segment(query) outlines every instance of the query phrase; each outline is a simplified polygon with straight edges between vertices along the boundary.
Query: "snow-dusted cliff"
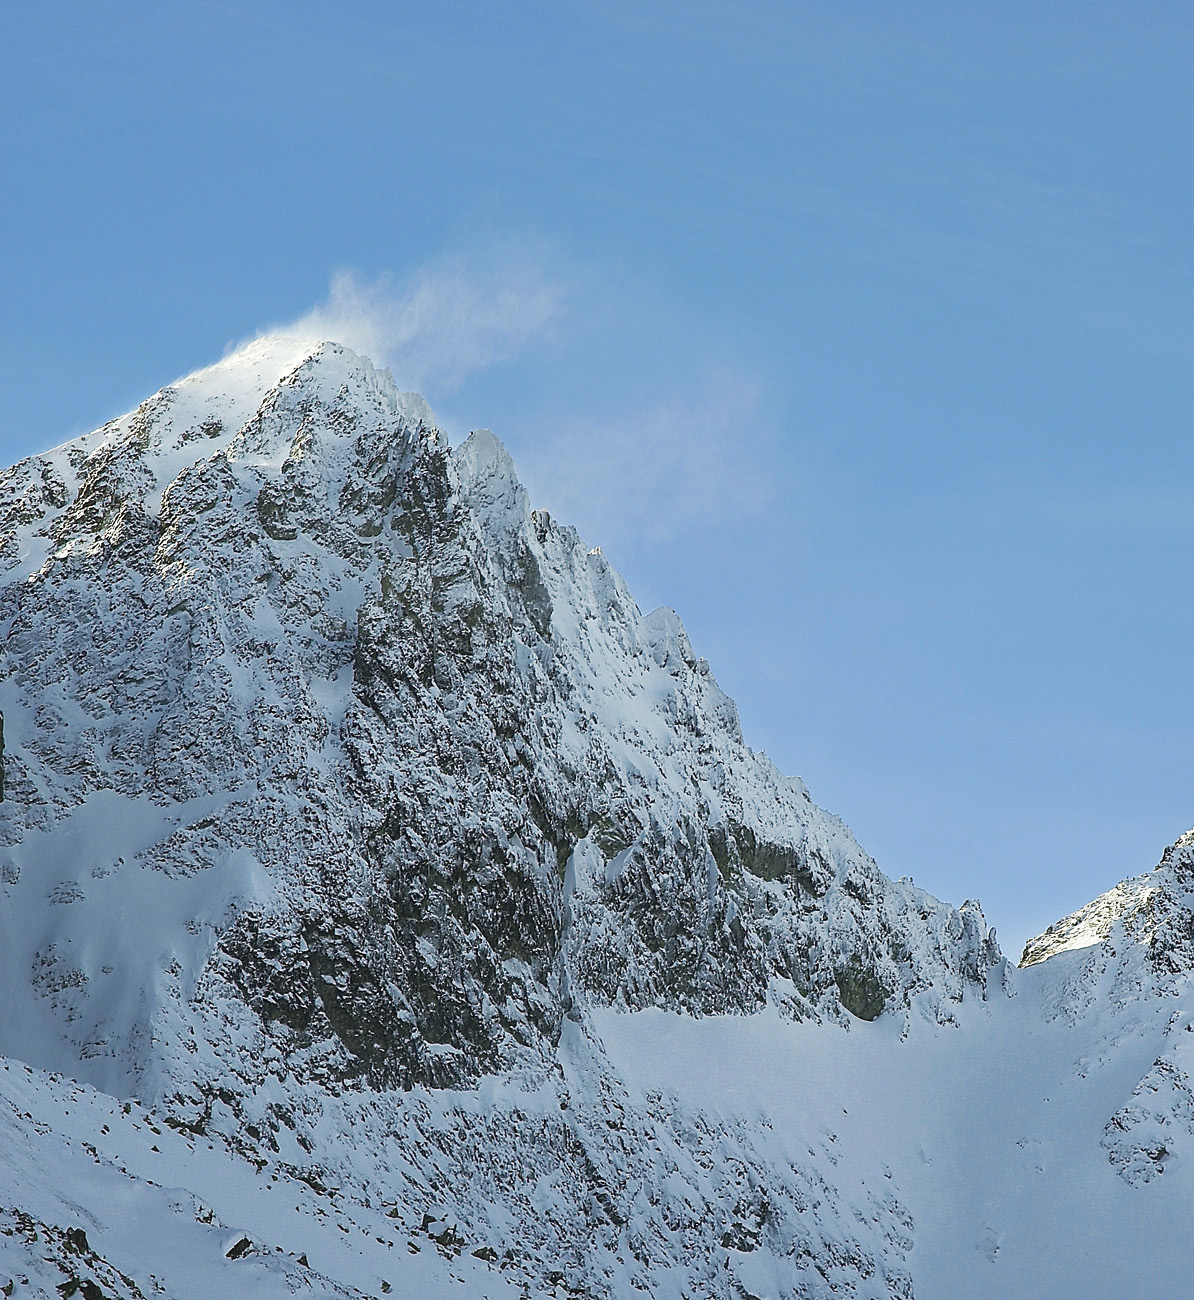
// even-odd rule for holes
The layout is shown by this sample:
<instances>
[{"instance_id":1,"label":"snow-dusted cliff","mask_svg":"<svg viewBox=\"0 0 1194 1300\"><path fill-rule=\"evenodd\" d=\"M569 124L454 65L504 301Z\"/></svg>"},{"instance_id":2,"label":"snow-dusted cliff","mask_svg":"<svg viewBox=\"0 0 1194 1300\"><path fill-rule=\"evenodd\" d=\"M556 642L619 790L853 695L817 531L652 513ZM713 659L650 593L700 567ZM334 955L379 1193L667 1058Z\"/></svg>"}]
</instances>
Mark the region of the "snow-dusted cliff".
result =
<instances>
[{"instance_id":1,"label":"snow-dusted cliff","mask_svg":"<svg viewBox=\"0 0 1194 1300\"><path fill-rule=\"evenodd\" d=\"M1123 964L1144 942L1149 885L1029 946L1037 957L1095 942L1021 974L1007 968L976 904L955 909L881 873L843 825L744 743L735 711L669 609L643 615L603 555L530 504L499 441L482 430L452 451L421 401L339 345L269 338L161 392L124 419L0 474L0 709L4 718L0 846L0 1052L16 1061L1 1077L0 1269L47 1286L70 1272L111 1294L207 1295L285 1291L678 1296L996 1294L1015 1269L1049 1271L1032 1233L1010 1250L996 1213L946 1185L960 1105L1032 1107L1007 1064L1043 1033L1042 1075L1099 1079L1100 1130L1074 1147L1098 1172L1095 1212L1131 1222L1117 1206L1194 1135L1191 1125L1143 1165L1116 1137L1158 1123L1148 1103L1115 1092L1160 1024L1152 1009L1185 988L1189 962ZM1023 1173L998 1122L979 1121L973 1159ZM1183 1064L1136 1073L1149 1096L1191 1097ZM994 1271L960 1290L957 1239ZM1114 959L1122 988L1112 1029L1099 992ZM127 1226L134 1212L161 1220L157 1253ZM1011 1092L998 1103L984 1091L979 1062ZM1190 1251L1171 1246L1165 1267L1189 1267ZM1184 953L1173 908L1165 948ZM1092 1043L1106 1043L1099 1065L1080 1073Z\"/></svg>"}]
</instances>

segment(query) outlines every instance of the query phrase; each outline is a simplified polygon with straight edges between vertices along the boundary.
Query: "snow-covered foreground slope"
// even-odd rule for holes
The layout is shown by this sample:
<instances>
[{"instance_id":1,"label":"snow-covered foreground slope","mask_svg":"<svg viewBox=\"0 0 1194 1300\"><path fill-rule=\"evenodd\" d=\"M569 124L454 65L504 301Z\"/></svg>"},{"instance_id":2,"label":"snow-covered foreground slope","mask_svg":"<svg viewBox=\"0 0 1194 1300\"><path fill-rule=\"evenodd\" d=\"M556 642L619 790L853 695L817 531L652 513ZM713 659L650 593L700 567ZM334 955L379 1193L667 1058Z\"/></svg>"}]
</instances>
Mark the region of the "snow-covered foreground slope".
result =
<instances>
[{"instance_id":1,"label":"snow-covered foreground slope","mask_svg":"<svg viewBox=\"0 0 1194 1300\"><path fill-rule=\"evenodd\" d=\"M774 1131L773 1156L779 1163L823 1151L839 1184L853 1188L855 1204L865 1215L876 1201L897 1196L906 1213L909 1270L919 1297L1123 1297L1161 1290L1184 1295L1194 1268L1194 1244L1187 1229L1194 1190L1189 1133L1181 1134L1184 1159L1172 1156L1164 1179L1140 1189L1117 1177L1104 1143L1105 1126L1166 1045L1169 1006L1152 1006L1126 1017L1096 1016L1077 1025L1051 1014L1047 1000L1052 981L1039 969L1017 980L1017 999L966 1006L955 1031L918 1023L907 1040L885 1019L843 1035L780 1023L771 1013L698 1022L656 1011L618 1019L605 1011L598 1016L614 1062L639 1089L662 1089L687 1111L746 1116ZM757 1295L788 1294L782 1270L760 1251L741 1274Z\"/></svg>"},{"instance_id":2,"label":"snow-covered foreground slope","mask_svg":"<svg viewBox=\"0 0 1194 1300\"><path fill-rule=\"evenodd\" d=\"M589 1246L617 1295L857 1295L1121 1297L1161 1289L1183 1295L1194 1261L1188 1222L1194 1183L1189 1130L1174 1134L1164 1176L1139 1186L1118 1175L1103 1140L1108 1122L1166 1047L1173 1008L1166 1000L1072 1020L1052 1005L1059 983L1044 966L1019 974L1016 998L964 1003L955 1027L917 1020L906 1037L888 1016L853 1028L793 1022L774 1011L699 1019L665 1011L595 1011L584 1028L569 1023L561 1037L559 1090L529 1094L494 1081L475 1092L448 1095L409 1093L348 1111L325 1110L326 1148L335 1148L341 1189L304 1183L284 1161L245 1162L220 1140L172 1130L148 1110L12 1063L0 1078L0 1224L0 1271L46 1293L72 1277L93 1278L111 1295L153 1292L153 1277L172 1296L384 1294L467 1297L520 1295L500 1259L510 1237L553 1215L576 1213L568 1165L535 1164L534 1146L511 1138L514 1111L546 1126L566 1097L577 1134L611 1124L622 1139L604 1152L608 1208L626 1219L613 1243L596 1233ZM429 1197L422 1218L409 1212L410 1165L444 1160L444 1147L469 1141L460 1123L475 1125L492 1156L521 1158L515 1175L528 1183L527 1222L493 1223L493 1189L481 1158L464 1175L465 1216ZM617 1257L617 1236L629 1245L659 1211L673 1231L712 1238L722 1269L695 1279L684 1266L629 1277ZM437 1127L444 1141L429 1151L400 1141L375 1151L378 1121L405 1110L421 1113L423 1131ZM70 1232L80 1229L93 1256L72 1250ZM235 1260L224 1255L245 1236L253 1249ZM567 1294L540 1278L532 1294Z\"/></svg>"},{"instance_id":3,"label":"snow-covered foreground slope","mask_svg":"<svg viewBox=\"0 0 1194 1300\"><path fill-rule=\"evenodd\" d=\"M4 721L0 833L0 1109L0 1268L29 1284L134 1295L314 1294L688 1296L1124 1295L1132 1276L1170 1282L1192 1264L1179 1230L1191 1191L1182 1157L1194 1131L1181 1004L1190 967L1182 846L1150 884L1135 884L1039 941L1043 965L1009 970L974 903L955 909L881 873L842 824L743 742L736 713L669 609L643 615L600 553L529 504L500 443L483 431L451 451L421 401L339 345L269 338L161 392L124 419L0 474L0 706Z\"/></svg>"},{"instance_id":4,"label":"snow-covered foreground slope","mask_svg":"<svg viewBox=\"0 0 1194 1300\"><path fill-rule=\"evenodd\" d=\"M393 1293L402 1296L511 1298L522 1294L490 1262L433 1241L425 1230L412 1234L378 1206L366 1208L229 1156L224 1148L168 1127L136 1101L123 1101L12 1061L0 1068L0 1286L17 1295L60 1295L73 1281L122 1299L158 1295L222 1300L225 1296L353 1296Z\"/></svg>"}]
</instances>

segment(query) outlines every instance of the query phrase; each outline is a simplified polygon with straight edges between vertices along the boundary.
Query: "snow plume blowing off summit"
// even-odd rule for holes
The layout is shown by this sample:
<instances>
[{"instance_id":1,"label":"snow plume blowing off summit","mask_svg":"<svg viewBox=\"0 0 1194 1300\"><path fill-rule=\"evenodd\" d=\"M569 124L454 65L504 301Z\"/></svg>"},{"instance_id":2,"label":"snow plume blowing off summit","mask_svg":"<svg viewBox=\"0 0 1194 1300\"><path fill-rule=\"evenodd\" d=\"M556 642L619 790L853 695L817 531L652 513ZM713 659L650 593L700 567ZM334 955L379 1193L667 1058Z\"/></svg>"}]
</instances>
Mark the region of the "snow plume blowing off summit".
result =
<instances>
[{"instance_id":1,"label":"snow plume blowing off summit","mask_svg":"<svg viewBox=\"0 0 1194 1300\"><path fill-rule=\"evenodd\" d=\"M648 394L605 394L606 408L596 412L539 412L522 418L522 467L540 502L611 545L629 550L755 511L773 497L772 447L760 378L721 359L716 365L704 363ZM336 273L326 301L292 322L272 327L265 335L310 340L334 339L390 368L401 386L417 389L432 402L451 396L473 375L548 349L565 349L573 342L578 320L617 318L620 329L630 305L615 306L590 272L575 269L531 244L443 258L402 278L386 276L370 281L349 270ZM751 427L752 455L743 457L740 442L743 425Z\"/></svg>"},{"instance_id":2,"label":"snow plume blowing off summit","mask_svg":"<svg viewBox=\"0 0 1194 1300\"><path fill-rule=\"evenodd\" d=\"M561 277L549 274L545 259L524 251L486 260L484 266L463 255L438 261L400 282L388 276L369 282L347 269L334 275L327 301L289 324L271 327L268 335L318 340L335 339L388 366L404 384L427 393L452 393L470 375L513 357L533 343L551 342L560 328L568 306L569 287Z\"/></svg>"},{"instance_id":3,"label":"snow plume blowing off summit","mask_svg":"<svg viewBox=\"0 0 1194 1300\"><path fill-rule=\"evenodd\" d=\"M954 908L883 874L842 823L743 741L737 711L669 608L644 615L602 553L531 504L500 441L480 431L452 450L424 404L343 344L267 337L158 393L121 420L0 474L0 704L5 718L0 1041L0 1283L111 1295L322 1295L854 1297L1130 1294L1140 1278L1179 1291L1194 1262L1182 1215L1194 1185L1194 1102L1181 1006L1193 965L1188 852L1179 846L1151 879L1079 923L1027 971L1007 966L976 903ZM554 318L547 287L456 335L457 354L403 372L458 376ZM465 320L417 291L381 314L418 359L427 319Z\"/></svg>"}]
</instances>

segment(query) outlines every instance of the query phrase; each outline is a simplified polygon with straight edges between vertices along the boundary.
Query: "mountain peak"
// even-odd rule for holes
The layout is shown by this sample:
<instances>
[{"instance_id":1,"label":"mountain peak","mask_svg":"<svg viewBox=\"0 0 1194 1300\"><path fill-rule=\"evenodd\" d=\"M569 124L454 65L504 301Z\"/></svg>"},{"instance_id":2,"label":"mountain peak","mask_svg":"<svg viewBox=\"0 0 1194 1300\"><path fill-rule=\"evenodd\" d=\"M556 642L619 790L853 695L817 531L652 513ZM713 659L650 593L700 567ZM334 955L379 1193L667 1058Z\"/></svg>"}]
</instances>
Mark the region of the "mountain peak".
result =
<instances>
[{"instance_id":1,"label":"mountain peak","mask_svg":"<svg viewBox=\"0 0 1194 1300\"><path fill-rule=\"evenodd\" d=\"M27 870L45 850L38 835L77 836L101 862L152 863L159 879L196 876L219 950L247 963L244 911L257 927L328 913L311 890L333 860L338 914L361 906L377 917L411 905L375 897L380 881L406 878L416 860L456 862L469 879L501 860L504 887L536 921L534 937L470 920L465 931L500 964L514 952L535 953L516 995L486 978L384 1002L386 1020L413 1016L409 1042L368 1049L337 1015L327 1023L349 1070L381 1080L468 1078L533 1046L545 1052L560 1006L556 967L571 962L570 995L711 1011L764 1006L781 978L786 1005L832 1019L909 1012L912 988L933 984L932 1014L947 1014L942 997L982 986L995 947L937 902L931 936L915 943L925 969L910 974L892 956L882 928L912 923L906 903L840 824L743 744L737 714L670 609L642 617L618 573L572 531L534 514L501 441L479 429L454 453L387 373L336 342L266 337L162 390L125 417L5 475L12 544L0 574L0 620L9 626L4 694L16 870ZM134 929L88 944L63 919L84 923L89 904L30 927L32 948L10 954L12 983L30 988L18 968L51 948L80 978L60 1033L102 1068L98 1082L164 1068L147 1053L147 1028L175 1011L153 995L135 1015L103 997L96 965L134 969L156 948ZM618 881L674 878L663 914L640 917L623 888L579 890L564 925L556 870L584 840L588 856L623 857ZM359 938L363 978L394 990L431 977L422 945L396 951L371 921ZM434 1053L429 1029L460 996L499 997L539 1026L535 1034L499 1020L453 1032L453 1053ZM339 850L297 849L257 820L248 792L295 815L319 805ZM144 800L164 810L160 844L122 843L117 806L141 826ZM402 811L420 783L437 792L426 827ZM257 1006L260 971L245 975L219 995ZM196 987L218 957L207 949L178 967ZM816 899L829 945L812 944L806 897ZM92 703L45 715L42 700L66 692ZM102 804L105 844L93 843L89 808ZM197 815L210 829L175 838ZM676 929L665 949L657 945L656 926ZM776 894L762 914L751 890Z\"/></svg>"},{"instance_id":2,"label":"mountain peak","mask_svg":"<svg viewBox=\"0 0 1194 1300\"><path fill-rule=\"evenodd\" d=\"M218 1268L336 1294L457 1294L468 1255L466 1295L641 1294L911 1297L913 1266L933 1293L976 1292L1026 1295L1053 1264L1056 1241L1038 1242L1035 1207L1079 1186L1118 1251L1120 1181L1148 1181L1194 1136L1177 1003L1194 961L1184 841L1146 892L1065 931L1063 949L1095 927L1100 965L1067 949L1024 971L1009 970L977 905L951 906L884 875L843 824L744 742L737 713L670 607L643 614L606 556L532 506L502 443L481 429L453 451L422 404L366 359L335 342L268 337L163 389L121 420L0 474L0 923L0 1051L30 1063L20 1080L0 1069L0 1148L27 1151L8 1131L107 1117L59 1144L72 1169L111 1159L111 1188L132 1177L175 1231L183 1219ZM120 1296L133 1295L91 1247L147 1253L118 1234L108 1200L81 1177L79 1195L43 1196L4 1228L30 1245L20 1267L44 1273L57 1242ZM1074 1113L1113 1116L1069 1161L1035 1133L1056 1134L1053 1099L1086 1084L1078 1059L1105 1090ZM45 1184L55 1155L0 1161L0 1207ZM112 1095L97 1100L34 1069L60 1070ZM1116 1006L1105 1023L1093 992L1110 971ZM297 1250L340 1281L305 1280ZM145 1102L147 1130L114 1096ZM1108 1043L1127 1054L1098 1075ZM242 1228L220 1229L214 1199Z\"/></svg>"}]
</instances>

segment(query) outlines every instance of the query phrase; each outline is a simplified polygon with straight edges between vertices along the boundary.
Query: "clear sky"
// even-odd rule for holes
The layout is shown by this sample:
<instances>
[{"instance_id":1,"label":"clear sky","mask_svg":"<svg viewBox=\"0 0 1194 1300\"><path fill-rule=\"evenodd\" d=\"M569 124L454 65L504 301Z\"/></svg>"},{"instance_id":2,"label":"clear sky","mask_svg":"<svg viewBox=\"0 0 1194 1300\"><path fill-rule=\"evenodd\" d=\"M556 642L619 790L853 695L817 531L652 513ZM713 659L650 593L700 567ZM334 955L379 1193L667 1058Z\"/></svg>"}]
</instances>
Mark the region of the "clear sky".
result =
<instances>
[{"instance_id":1,"label":"clear sky","mask_svg":"<svg viewBox=\"0 0 1194 1300\"><path fill-rule=\"evenodd\" d=\"M483 424L506 440L534 497L609 553L644 606L671 604L740 706L747 736L846 820L883 867L952 900L980 897L1007 950L1125 875L1147 869L1194 818L1194 510L1194 10L1186 3L468 3L63 3L4 6L0 31L0 457L5 463L95 426L260 329L318 314L427 396L454 437Z\"/></svg>"}]
</instances>

